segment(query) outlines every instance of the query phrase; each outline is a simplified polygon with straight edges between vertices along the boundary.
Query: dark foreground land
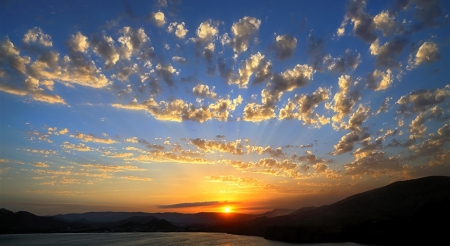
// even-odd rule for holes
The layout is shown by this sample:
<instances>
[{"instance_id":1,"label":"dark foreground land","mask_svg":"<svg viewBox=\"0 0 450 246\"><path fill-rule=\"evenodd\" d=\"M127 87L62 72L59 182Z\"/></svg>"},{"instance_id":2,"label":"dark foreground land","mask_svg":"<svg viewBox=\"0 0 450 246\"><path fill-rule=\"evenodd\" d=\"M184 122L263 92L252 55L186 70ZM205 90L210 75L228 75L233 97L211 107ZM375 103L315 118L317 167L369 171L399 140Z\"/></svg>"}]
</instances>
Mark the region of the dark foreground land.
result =
<instances>
[{"instance_id":1,"label":"dark foreground land","mask_svg":"<svg viewBox=\"0 0 450 246\"><path fill-rule=\"evenodd\" d=\"M389 245L433 245L437 243L444 245L450 242L447 235L450 228L450 177L442 176L433 176L412 180L396 182L386 186L351 196L335 203L318 207L306 207L295 211L285 210L276 210L263 214L255 215L247 214L201 213L195 214L163 213L95 212L80 214L71 214L51 216L37 216L31 213L23 211L14 213L5 209L0 209L0 233L46 233L69 232L144 232L167 231L222 232L234 234L259 236L272 240L300 243L350 242L366 244Z\"/></svg>"}]
</instances>

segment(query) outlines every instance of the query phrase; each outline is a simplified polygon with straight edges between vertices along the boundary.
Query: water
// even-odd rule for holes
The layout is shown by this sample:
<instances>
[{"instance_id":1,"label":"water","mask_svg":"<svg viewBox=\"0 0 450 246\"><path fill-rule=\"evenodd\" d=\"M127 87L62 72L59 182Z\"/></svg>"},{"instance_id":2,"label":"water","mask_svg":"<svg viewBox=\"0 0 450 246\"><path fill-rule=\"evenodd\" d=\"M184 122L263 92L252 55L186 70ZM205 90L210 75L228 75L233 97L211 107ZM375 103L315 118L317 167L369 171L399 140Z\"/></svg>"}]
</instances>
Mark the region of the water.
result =
<instances>
[{"instance_id":1,"label":"water","mask_svg":"<svg viewBox=\"0 0 450 246\"><path fill-rule=\"evenodd\" d=\"M296 244L285 243L274 241L270 241L260 237L234 235L222 233L197 233L173 232L163 233L153 232L151 233L67 233L45 234L14 234L0 235L0 245L4 246L13 245L57 245L72 246L81 245L85 246L90 245L123 245L127 246L150 245L185 246L191 246L189 245L203 246L209 245L222 246L291 246ZM362 244L348 243L333 243L329 244L302 244L302 246L357 246Z\"/></svg>"}]
</instances>

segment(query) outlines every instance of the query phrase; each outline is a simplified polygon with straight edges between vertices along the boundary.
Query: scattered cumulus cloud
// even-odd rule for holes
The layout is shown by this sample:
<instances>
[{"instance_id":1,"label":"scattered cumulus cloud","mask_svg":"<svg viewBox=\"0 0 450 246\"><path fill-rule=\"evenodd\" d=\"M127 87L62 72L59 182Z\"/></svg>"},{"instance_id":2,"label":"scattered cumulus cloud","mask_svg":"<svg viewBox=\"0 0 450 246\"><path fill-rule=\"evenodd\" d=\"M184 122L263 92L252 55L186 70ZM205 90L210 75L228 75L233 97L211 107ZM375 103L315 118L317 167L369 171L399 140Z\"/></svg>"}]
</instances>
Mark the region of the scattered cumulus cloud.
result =
<instances>
[{"instance_id":1,"label":"scattered cumulus cloud","mask_svg":"<svg viewBox=\"0 0 450 246\"><path fill-rule=\"evenodd\" d=\"M279 35L276 37L275 48L275 54L276 58L280 60L284 60L292 56L297 45L297 39L294 37L290 35Z\"/></svg>"},{"instance_id":2,"label":"scattered cumulus cloud","mask_svg":"<svg viewBox=\"0 0 450 246\"><path fill-rule=\"evenodd\" d=\"M166 24L166 19L164 13L160 11L156 12L151 12L148 17L149 20L155 25L159 27L160 27Z\"/></svg>"}]
</instances>

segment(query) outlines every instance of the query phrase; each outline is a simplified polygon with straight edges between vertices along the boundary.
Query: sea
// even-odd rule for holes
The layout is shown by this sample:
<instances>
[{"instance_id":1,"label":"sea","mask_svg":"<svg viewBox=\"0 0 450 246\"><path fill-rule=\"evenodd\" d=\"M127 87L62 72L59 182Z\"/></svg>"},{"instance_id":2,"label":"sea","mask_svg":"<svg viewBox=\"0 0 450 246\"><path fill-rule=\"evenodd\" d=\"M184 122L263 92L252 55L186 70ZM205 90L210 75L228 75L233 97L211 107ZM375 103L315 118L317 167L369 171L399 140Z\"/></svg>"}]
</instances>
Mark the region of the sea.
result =
<instances>
[{"instance_id":1,"label":"sea","mask_svg":"<svg viewBox=\"0 0 450 246\"><path fill-rule=\"evenodd\" d=\"M287 243L267 240L261 237L234 235L222 233L183 232L156 232L144 233L133 232L129 233L65 233L43 234L8 234L0 235L0 245L4 246L15 245L31 245L35 246L42 245L84 246L95 245L123 245L128 246L151 245L178 246L207 246L211 245L218 246L290 246L299 244ZM325 243L321 244L300 244L303 246L358 246L363 244L349 243Z\"/></svg>"}]
</instances>

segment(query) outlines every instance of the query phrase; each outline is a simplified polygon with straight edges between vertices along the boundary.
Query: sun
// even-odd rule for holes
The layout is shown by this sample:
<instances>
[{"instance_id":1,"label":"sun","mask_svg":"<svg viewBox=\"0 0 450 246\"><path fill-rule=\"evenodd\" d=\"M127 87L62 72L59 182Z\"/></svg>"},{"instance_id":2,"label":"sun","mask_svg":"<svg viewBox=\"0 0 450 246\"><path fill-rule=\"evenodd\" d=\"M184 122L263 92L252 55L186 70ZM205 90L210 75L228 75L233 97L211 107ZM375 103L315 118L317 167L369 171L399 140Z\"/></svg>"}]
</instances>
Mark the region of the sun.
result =
<instances>
[{"instance_id":1,"label":"sun","mask_svg":"<svg viewBox=\"0 0 450 246\"><path fill-rule=\"evenodd\" d=\"M231 211L230 207L225 207L224 210L225 213L230 213Z\"/></svg>"}]
</instances>

